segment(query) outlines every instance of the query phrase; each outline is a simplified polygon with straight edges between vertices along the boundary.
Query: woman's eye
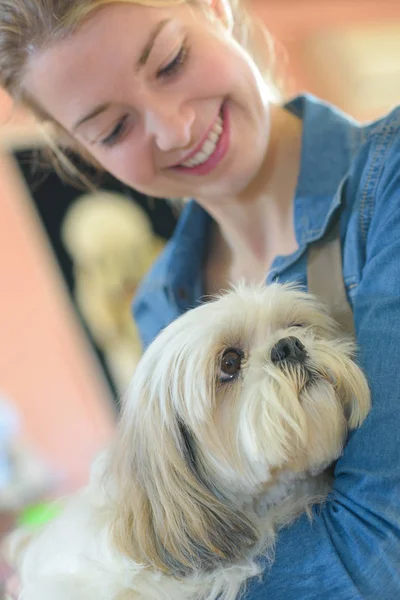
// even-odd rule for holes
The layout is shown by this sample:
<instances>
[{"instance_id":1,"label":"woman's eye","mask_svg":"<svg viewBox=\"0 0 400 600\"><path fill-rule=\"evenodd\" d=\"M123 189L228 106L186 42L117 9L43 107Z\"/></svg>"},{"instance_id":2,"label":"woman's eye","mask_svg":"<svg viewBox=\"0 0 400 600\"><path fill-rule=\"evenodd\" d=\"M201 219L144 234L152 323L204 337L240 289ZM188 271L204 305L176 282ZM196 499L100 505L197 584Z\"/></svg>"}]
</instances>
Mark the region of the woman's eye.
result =
<instances>
[{"instance_id":1,"label":"woman's eye","mask_svg":"<svg viewBox=\"0 0 400 600\"><path fill-rule=\"evenodd\" d=\"M167 65L158 71L157 76L160 77L171 76L180 70L186 61L188 54L189 49L186 42L186 40L182 45L179 51L172 61Z\"/></svg>"},{"instance_id":2,"label":"woman's eye","mask_svg":"<svg viewBox=\"0 0 400 600\"><path fill-rule=\"evenodd\" d=\"M119 120L114 128L109 135L105 138L100 141L103 146L113 146L121 137L124 134L126 127L128 116L127 114Z\"/></svg>"},{"instance_id":3,"label":"woman's eye","mask_svg":"<svg viewBox=\"0 0 400 600\"><path fill-rule=\"evenodd\" d=\"M234 380L238 375L241 369L243 358L243 352L240 350L232 348L228 348L223 354L221 360L220 371L219 378L221 382L226 382Z\"/></svg>"}]
</instances>

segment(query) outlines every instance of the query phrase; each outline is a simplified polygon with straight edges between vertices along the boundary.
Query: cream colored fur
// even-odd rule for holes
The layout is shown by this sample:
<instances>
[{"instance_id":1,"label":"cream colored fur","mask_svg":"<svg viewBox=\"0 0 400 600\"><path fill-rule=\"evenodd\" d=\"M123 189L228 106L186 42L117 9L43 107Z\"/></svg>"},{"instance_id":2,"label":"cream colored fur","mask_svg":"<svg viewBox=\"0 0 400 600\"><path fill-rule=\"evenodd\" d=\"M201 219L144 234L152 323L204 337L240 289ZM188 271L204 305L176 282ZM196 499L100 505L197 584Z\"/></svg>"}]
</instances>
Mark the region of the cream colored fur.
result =
<instances>
[{"instance_id":1,"label":"cream colored fur","mask_svg":"<svg viewBox=\"0 0 400 600\"><path fill-rule=\"evenodd\" d=\"M119 431L113 447L96 464L89 486L69 502L63 514L36 538L16 544L23 586L22 600L203 600L236 598L247 579L260 571L255 558L262 551L272 559L276 533L304 511L311 513L312 504L325 500L331 484L327 468L341 455L348 431L360 426L371 408L367 382L353 359L354 343L341 335L330 318L312 297L288 286L241 287L180 317L162 332L145 353L137 369L125 401ZM293 336L307 353L304 364L274 362L272 350L278 341ZM233 381L221 382L223 357L229 347L243 356Z\"/></svg>"}]
</instances>

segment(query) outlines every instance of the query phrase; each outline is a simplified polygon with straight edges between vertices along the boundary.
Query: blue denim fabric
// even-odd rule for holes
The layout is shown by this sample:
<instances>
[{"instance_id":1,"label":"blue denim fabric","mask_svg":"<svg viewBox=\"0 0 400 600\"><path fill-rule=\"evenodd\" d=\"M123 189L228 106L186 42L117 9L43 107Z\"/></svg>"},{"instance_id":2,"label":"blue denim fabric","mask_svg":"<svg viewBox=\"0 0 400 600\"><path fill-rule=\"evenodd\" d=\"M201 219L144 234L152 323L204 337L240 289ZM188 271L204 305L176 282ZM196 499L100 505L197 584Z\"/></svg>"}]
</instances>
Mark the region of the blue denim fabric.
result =
<instances>
[{"instance_id":1,"label":"blue denim fabric","mask_svg":"<svg viewBox=\"0 0 400 600\"><path fill-rule=\"evenodd\" d=\"M344 283L354 315L360 363L367 374L372 392L373 408L362 428L351 435L343 455L336 464L334 489L322 510L316 512L313 523L304 516L280 533L276 549L276 558L272 568L266 567L263 578L251 582L244 596L248 600L398 600L400 596L400 107L378 122L362 126L338 111L310 96L301 96L287 105L287 109L302 118L304 124L302 162L294 206L295 227L299 248L292 256L276 257L266 281L295 281L306 287L306 259L308 243L323 238L338 211L340 216ZM134 312L145 347L160 330L180 314L202 301L202 265L207 246L210 218L194 201L185 208L174 236L163 254L145 280L134 304Z\"/></svg>"}]
</instances>

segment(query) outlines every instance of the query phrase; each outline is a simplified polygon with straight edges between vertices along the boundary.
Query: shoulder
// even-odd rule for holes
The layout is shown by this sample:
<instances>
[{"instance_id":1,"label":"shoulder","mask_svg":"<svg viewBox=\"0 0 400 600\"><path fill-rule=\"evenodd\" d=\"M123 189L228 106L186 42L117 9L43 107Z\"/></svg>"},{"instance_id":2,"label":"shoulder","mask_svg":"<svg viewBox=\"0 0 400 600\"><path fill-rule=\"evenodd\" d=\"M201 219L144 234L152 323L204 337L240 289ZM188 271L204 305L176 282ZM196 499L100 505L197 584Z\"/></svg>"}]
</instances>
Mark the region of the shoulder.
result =
<instances>
[{"instance_id":1,"label":"shoulder","mask_svg":"<svg viewBox=\"0 0 400 600\"><path fill-rule=\"evenodd\" d=\"M331 163L341 159L343 152L347 159L354 159L362 149L369 151L375 143L379 143L386 147L394 140L399 129L400 123L400 106L395 107L391 112L376 120L366 123L361 123L338 108L310 94L306 94L297 97L285 104L285 108L303 120L304 127L303 136L303 150L308 150L308 146L317 147L318 155L314 152L313 159L322 154L322 158L328 158L327 163Z\"/></svg>"},{"instance_id":2,"label":"shoulder","mask_svg":"<svg viewBox=\"0 0 400 600\"><path fill-rule=\"evenodd\" d=\"M365 125L361 130L361 145L352 163L347 184L351 196L357 200L364 240L366 241L370 227L374 225L378 216L381 221L387 211L392 210L394 205L400 205L400 107L397 107L386 116L375 122Z\"/></svg>"},{"instance_id":3,"label":"shoulder","mask_svg":"<svg viewBox=\"0 0 400 600\"><path fill-rule=\"evenodd\" d=\"M382 174L381 171L375 173L373 177L372 171L379 167L388 166L388 158L390 161L398 159L398 152L400 141L399 135L400 129L400 105L385 116L376 121L364 125L360 131L360 146L355 163L356 167L363 167L363 172L368 171L369 178L377 179L378 176Z\"/></svg>"}]
</instances>

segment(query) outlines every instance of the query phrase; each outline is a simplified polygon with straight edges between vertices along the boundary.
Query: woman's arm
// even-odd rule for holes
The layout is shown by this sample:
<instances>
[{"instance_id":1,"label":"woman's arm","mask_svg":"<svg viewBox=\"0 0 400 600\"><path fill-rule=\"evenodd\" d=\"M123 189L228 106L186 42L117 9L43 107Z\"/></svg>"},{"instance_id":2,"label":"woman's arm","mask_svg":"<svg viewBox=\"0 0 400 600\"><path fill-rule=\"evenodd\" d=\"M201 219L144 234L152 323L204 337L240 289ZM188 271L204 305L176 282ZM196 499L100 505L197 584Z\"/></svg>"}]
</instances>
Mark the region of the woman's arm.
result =
<instances>
[{"instance_id":1,"label":"woman's arm","mask_svg":"<svg viewBox=\"0 0 400 600\"><path fill-rule=\"evenodd\" d=\"M400 141L395 141L383 167L375 193L375 206L366 240L365 264L353 305L360 362L368 376L372 394L373 409L361 429L353 433L342 457L337 463L333 493L311 524L305 516L279 534L276 552L276 559L270 571L266 569L263 582L252 584L244 598L251 600L394 600L400 597L400 159Z\"/></svg>"}]
</instances>

